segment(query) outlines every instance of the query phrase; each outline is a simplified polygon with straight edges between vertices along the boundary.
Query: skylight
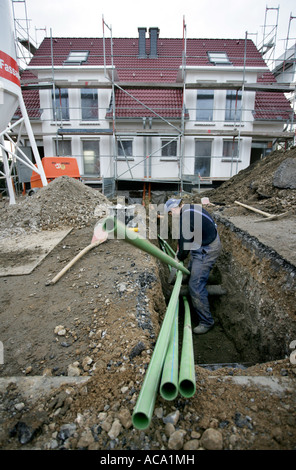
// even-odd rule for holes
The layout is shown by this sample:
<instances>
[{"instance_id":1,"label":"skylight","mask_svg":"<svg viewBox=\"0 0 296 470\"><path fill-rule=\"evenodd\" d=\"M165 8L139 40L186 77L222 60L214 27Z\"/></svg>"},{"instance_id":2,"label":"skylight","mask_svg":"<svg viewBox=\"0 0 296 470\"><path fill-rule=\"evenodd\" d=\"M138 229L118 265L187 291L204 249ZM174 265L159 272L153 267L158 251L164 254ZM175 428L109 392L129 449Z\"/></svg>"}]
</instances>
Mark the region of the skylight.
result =
<instances>
[{"instance_id":1,"label":"skylight","mask_svg":"<svg viewBox=\"0 0 296 470\"><path fill-rule=\"evenodd\" d=\"M65 62L65 63L72 64L80 64L87 61L89 53L89 51L71 51L68 56Z\"/></svg>"},{"instance_id":2,"label":"skylight","mask_svg":"<svg viewBox=\"0 0 296 470\"><path fill-rule=\"evenodd\" d=\"M208 52L208 55L209 61L215 64L230 64L230 62L226 52Z\"/></svg>"}]
</instances>

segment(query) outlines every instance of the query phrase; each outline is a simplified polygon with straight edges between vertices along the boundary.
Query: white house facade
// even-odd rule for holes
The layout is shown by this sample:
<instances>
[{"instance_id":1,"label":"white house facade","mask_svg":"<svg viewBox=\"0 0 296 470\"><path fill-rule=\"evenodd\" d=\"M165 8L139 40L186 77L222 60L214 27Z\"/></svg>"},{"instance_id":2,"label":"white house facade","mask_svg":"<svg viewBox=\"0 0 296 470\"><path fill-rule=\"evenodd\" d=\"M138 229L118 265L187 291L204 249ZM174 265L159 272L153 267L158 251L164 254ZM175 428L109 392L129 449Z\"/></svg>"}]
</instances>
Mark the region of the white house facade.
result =
<instances>
[{"instance_id":1,"label":"white house facade","mask_svg":"<svg viewBox=\"0 0 296 470\"><path fill-rule=\"evenodd\" d=\"M82 179L90 184L112 178L117 182L133 183L147 181L157 184L170 182L179 185L189 181L195 184L224 181L271 151L276 141L291 142L293 135L285 130L291 115L291 107L283 93L272 89L276 82L251 40L207 40L193 39L187 40L186 51L182 39L160 39L158 28L150 28L150 38L146 38L146 28L139 28L139 36L135 38L116 38L112 42L103 38L45 38L22 77L23 93L41 157L70 156L77 159Z\"/></svg>"}]
</instances>

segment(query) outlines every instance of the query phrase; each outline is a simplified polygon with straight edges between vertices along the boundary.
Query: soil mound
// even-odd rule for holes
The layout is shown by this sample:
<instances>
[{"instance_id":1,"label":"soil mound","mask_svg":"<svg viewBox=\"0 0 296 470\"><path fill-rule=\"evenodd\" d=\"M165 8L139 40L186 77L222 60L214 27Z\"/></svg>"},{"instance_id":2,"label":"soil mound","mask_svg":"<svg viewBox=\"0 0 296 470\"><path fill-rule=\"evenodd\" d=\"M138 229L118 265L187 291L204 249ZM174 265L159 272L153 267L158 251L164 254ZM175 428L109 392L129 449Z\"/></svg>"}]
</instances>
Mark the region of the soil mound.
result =
<instances>
[{"instance_id":1,"label":"soil mound","mask_svg":"<svg viewBox=\"0 0 296 470\"><path fill-rule=\"evenodd\" d=\"M296 189L292 189L288 180L286 187L275 187L275 175L279 169L280 165L288 159L293 162L296 160L296 146L287 151L275 151L261 160L241 171L224 183L218 188L209 192L203 193L203 195L209 195L211 202L218 202L223 205L231 204L236 200L252 205L254 202L257 207L268 212L279 213L290 210L296 211Z\"/></svg>"},{"instance_id":2,"label":"soil mound","mask_svg":"<svg viewBox=\"0 0 296 470\"><path fill-rule=\"evenodd\" d=\"M23 198L14 205L8 206L4 206L1 212L1 237L20 234L25 231L35 231L46 230L64 227L83 227L93 221L95 209L99 206L103 206L111 205L107 198L99 191L85 185L81 182L67 176L61 176L50 183L45 187L40 188L34 195Z\"/></svg>"}]
</instances>

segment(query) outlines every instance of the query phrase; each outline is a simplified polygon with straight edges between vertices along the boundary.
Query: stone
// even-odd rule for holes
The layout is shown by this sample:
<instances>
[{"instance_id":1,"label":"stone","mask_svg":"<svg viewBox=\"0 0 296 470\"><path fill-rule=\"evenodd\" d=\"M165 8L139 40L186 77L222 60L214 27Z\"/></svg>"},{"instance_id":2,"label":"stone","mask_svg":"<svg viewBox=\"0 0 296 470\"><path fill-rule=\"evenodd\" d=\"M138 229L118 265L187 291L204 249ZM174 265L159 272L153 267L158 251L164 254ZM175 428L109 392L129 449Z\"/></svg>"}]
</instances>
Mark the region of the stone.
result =
<instances>
[{"instance_id":1,"label":"stone","mask_svg":"<svg viewBox=\"0 0 296 470\"><path fill-rule=\"evenodd\" d=\"M92 364L93 360L91 357L87 356L82 360L82 366L84 371L88 371L89 370L89 366Z\"/></svg>"},{"instance_id":2,"label":"stone","mask_svg":"<svg viewBox=\"0 0 296 470\"><path fill-rule=\"evenodd\" d=\"M166 423L164 429L165 435L168 437L170 437L173 432L175 432L175 428L173 424L171 423Z\"/></svg>"},{"instance_id":3,"label":"stone","mask_svg":"<svg viewBox=\"0 0 296 470\"><path fill-rule=\"evenodd\" d=\"M121 409L118 415L118 417L122 425L125 429L129 429L132 425L132 417L130 411L127 409Z\"/></svg>"},{"instance_id":4,"label":"stone","mask_svg":"<svg viewBox=\"0 0 296 470\"><path fill-rule=\"evenodd\" d=\"M90 445L94 443L94 438L90 429L86 429L81 435L79 440L77 444L77 447L80 449L87 449Z\"/></svg>"},{"instance_id":5,"label":"stone","mask_svg":"<svg viewBox=\"0 0 296 470\"><path fill-rule=\"evenodd\" d=\"M119 420L119 419L116 418L113 423L109 432L108 433L108 437L109 435L110 439L116 439L120 433L122 429L122 426Z\"/></svg>"},{"instance_id":6,"label":"stone","mask_svg":"<svg viewBox=\"0 0 296 470\"><path fill-rule=\"evenodd\" d=\"M223 438L221 432L215 429L211 428L205 430L201 438L201 443L202 447L208 450L222 450L223 448Z\"/></svg>"},{"instance_id":7,"label":"stone","mask_svg":"<svg viewBox=\"0 0 296 470\"><path fill-rule=\"evenodd\" d=\"M135 357L141 354L141 352L145 350L146 349L145 344L141 341L139 341L133 348L130 353L129 356L130 360L131 360Z\"/></svg>"},{"instance_id":8,"label":"stone","mask_svg":"<svg viewBox=\"0 0 296 470\"><path fill-rule=\"evenodd\" d=\"M197 450L199 447L199 440L195 439L191 439L184 444L183 449L184 450Z\"/></svg>"},{"instance_id":9,"label":"stone","mask_svg":"<svg viewBox=\"0 0 296 470\"><path fill-rule=\"evenodd\" d=\"M170 437L168 443L168 448L172 450L179 450L183 448L184 440L185 434L186 436L186 431L182 430L178 430L174 432L173 432Z\"/></svg>"},{"instance_id":10,"label":"stone","mask_svg":"<svg viewBox=\"0 0 296 470\"><path fill-rule=\"evenodd\" d=\"M127 290L126 284L122 283L121 282L118 286L119 292L123 293L124 292Z\"/></svg>"},{"instance_id":11,"label":"stone","mask_svg":"<svg viewBox=\"0 0 296 470\"><path fill-rule=\"evenodd\" d=\"M69 423L61 426L57 436L59 440L60 440L63 442L73 435L74 434L76 430L76 426L75 423Z\"/></svg>"},{"instance_id":12,"label":"stone","mask_svg":"<svg viewBox=\"0 0 296 470\"><path fill-rule=\"evenodd\" d=\"M54 332L56 334L60 336L65 336L66 334L66 330L63 325L59 325L55 327Z\"/></svg>"},{"instance_id":13,"label":"stone","mask_svg":"<svg viewBox=\"0 0 296 470\"><path fill-rule=\"evenodd\" d=\"M296 158L287 158L281 163L276 171L275 171L273 179L273 186L284 189L296 189Z\"/></svg>"},{"instance_id":14,"label":"stone","mask_svg":"<svg viewBox=\"0 0 296 470\"><path fill-rule=\"evenodd\" d=\"M78 366L74 364L69 364L67 371L68 376L75 377L80 376L81 371L80 370Z\"/></svg>"},{"instance_id":15,"label":"stone","mask_svg":"<svg viewBox=\"0 0 296 470\"><path fill-rule=\"evenodd\" d=\"M166 425L166 423L172 423L175 427L179 419L180 414L179 410L176 410L176 411L169 413L165 418L164 416L163 421Z\"/></svg>"},{"instance_id":16,"label":"stone","mask_svg":"<svg viewBox=\"0 0 296 470\"><path fill-rule=\"evenodd\" d=\"M22 417L22 420L18 421L10 432L10 437L17 437L19 441L22 445L26 444L32 441L41 431L43 425L48 423L48 415L44 412L34 412Z\"/></svg>"},{"instance_id":17,"label":"stone","mask_svg":"<svg viewBox=\"0 0 296 470\"><path fill-rule=\"evenodd\" d=\"M22 402L15 404L15 409L18 411L24 410L23 409L25 406L26 405Z\"/></svg>"}]
</instances>

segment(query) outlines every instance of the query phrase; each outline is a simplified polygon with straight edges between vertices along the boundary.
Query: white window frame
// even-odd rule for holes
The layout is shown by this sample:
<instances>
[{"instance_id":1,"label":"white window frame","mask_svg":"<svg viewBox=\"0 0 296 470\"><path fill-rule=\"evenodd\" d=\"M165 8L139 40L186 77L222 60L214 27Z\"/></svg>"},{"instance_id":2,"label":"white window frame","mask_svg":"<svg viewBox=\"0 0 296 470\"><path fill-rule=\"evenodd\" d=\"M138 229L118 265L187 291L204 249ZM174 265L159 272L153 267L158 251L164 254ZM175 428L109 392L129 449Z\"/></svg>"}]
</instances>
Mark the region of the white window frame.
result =
<instances>
[{"instance_id":1,"label":"white window frame","mask_svg":"<svg viewBox=\"0 0 296 470\"><path fill-rule=\"evenodd\" d=\"M83 172L84 176L100 177L101 173L101 169L100 152L100 140L98 139L92 139L88 138L86 139L81 139L82 155L83 168ZM95 154L96 158L96 161L98 161L99 170L98 173L89 173L85 171L85 154L86 150L84 148L84 144L89 143L91 142L94 142L98 144L98 154Z\"/></svg>"},{"instance_id":2,"label":"white window frame","mask_svg":"<svg viewBox=\"0 0 296 470\"><path fill-rule=\"evenodd\" d=\"M207 159L207 160L209 163L209 174L207 175L199 175L202 177L208 177L211 175L212 165L212 161L213 143L213 139L205 139L199 138L201 139L196 138L198 139L195 139L195 148L194 153L195 151L194 168L194 174L201 174L198 172L196 172L196 163L197 159ZM197 151L198 143L205 143L206 141L209 145L210 143L210 155L197 155Z\"/></svg>"},{"instance_id":3,"label":"white window frame","mask_svg":"<svg viewBox=\"0 0 296 470\"><path fill-rule=\"evenodd\" d=\"M125 138L127 139L118 139L117 142L117 161L126 161L126 159L130 161L132 161L134 160L133 153L133 139L129 139ZM131 153L126 154L126 149L124 144L128 142L129 143L131 143ZM123 146L123 155L119 155L119 151L120 147L122 149Z\"/></svg>"},{"instance_id":4,"label":"white window frame","mask_svg":"<svg viewBox=\"0 0 296 470\"><path fill-rule=\"evenodd\" d=\"M169 139L162 139L161 142L161 160L169 161L168 160L174 161L178 159L178 143L176 139L171 139L167 138ZM176 148L175 149L175 155L171 154L170 155L166 155L164 154L166 151L172 144L174 144Z\"/></svg>"},{"instance_id":5,"label":"white window frame","mask_svg":"<svg viewBox=\"0 0 296 470\"><path fill-rule=\"evenodd\" d=\"M241 152L242 140L240 140L240 147L238 144L238 140L232 141L234 140L229 139L225 139L223 140L222 155L222 162L229 162L233 161L236 162L240 162L242 161L241 157L238 156L238 151L240 150ZM225 155L224 157L224 146L227 142L228 143L235 146L234 151L237 154L233 156L231 155Z\"/></svg>"},{"instance_id":6,"label":"white window frame","mask_svg":"<svg viewBox=\"0 0 296 470\"><path fill-rule=\"evenodd\" d=\"M210 62L215 64L216 65L231 64L231 62L229 60L227 53L222 51L208 51L207 54L208 54L208 58Z\"/></svg>"},{"instance_id":7,"label":"white window frame","mask_svg":"<svg viewBox=\"0 0 296 470\"><path fill-rule=\"evenodd\" d=\"M83 50L81 51L75 50L72 51L71 50L67 58L64 63L65 64L81 64L87 61L88 60L89 52L88 50Z\"/></svg>"},{"instance_id":8,"label":"white window frame","mask_svg":"<svg viewBox=\"0 0 296 470\"><path fill-rule=\"evenodd\" d=\"M214 109L214 90L206 89L200 89L202 90L197 90L196 103L196 121L199 122L211 122L213 121ZM201 108L200 107L200 112L205 111L209 114L209 119L198 117L199 107L198 109L198 104L199 100L204 100L210 102L211 102L211 107L205 109Z\"/></svg>"},{"instance_id":9,"label":"white window frame","mask_svg":"<svg viewBox=\"0 0 296 470\"><path fill-rule=\"evenodd\" d=\"M80 92L81 113L81 121L84 122L97 122L99 119L99 102L98 89L94 89L82 88ZM91 110L93 109L96 111L96 115L95 117L89 116L91 117L84 117L83 114L83 107L84 109L83 103L84 99L83 101L82 95L87 91L87 92L91 92L97 96L97 101L96 106L88 108ZM85 110L87 111L85 112L91 112L89 111Z\"/></svg>"}]
</instances>

